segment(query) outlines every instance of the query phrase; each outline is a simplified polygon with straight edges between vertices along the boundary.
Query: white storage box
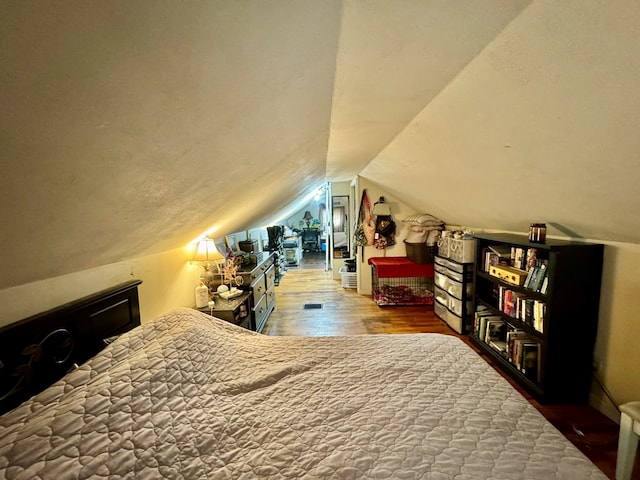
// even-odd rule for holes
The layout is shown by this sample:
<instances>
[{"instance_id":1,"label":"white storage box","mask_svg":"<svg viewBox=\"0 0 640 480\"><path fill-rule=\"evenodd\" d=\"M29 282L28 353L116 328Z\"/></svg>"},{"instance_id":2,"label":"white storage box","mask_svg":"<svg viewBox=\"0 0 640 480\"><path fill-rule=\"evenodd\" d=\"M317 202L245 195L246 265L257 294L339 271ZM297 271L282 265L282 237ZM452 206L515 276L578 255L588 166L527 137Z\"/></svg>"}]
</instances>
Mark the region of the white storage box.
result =
<instances>
[{"instance_id":1,"label":"white storage box","mask_svg":"<svg viewBox=\"0 0 640 480\"><path fill-rule=\"evenodd\" d=\"M342 287L345 288L357 288L357 272L348 272L348 268L346 266L340 268L339 271L341 277Z\"/></svg>"},{"instance_id":2,"label":"white storage box","mask_svg":"<svg viewBox=\"0 0 640 480\"><path fill-rule=\"evenodd\" d=\"M450 237L442 237L438 240L437 244L438 248L438 254L442 257L449 258L450 256L450 252L449 243Z\"/></svg>"},{"instance_id":3,"label":"white storage box","mask_svg":"<svg viewBox=\"0 0 640 480\"><path fill-rule=\"evenodd\" d=\"M457 239L450 237L442 237L438 242L438 254L442 257L449 258L457 262L464 263L474 263L475 259L475 239Z\"/></svg>"},{"instance_id":4,"label":"white storage box","mask_svg":"<svg viewBox=\"0 0 640 480\"><path fill-rule=\"evenodd\" d=\"M459 239L449 238L449 258L461 263L473 263L475 259L475 239Z\"/></svg>"}]
</instances>

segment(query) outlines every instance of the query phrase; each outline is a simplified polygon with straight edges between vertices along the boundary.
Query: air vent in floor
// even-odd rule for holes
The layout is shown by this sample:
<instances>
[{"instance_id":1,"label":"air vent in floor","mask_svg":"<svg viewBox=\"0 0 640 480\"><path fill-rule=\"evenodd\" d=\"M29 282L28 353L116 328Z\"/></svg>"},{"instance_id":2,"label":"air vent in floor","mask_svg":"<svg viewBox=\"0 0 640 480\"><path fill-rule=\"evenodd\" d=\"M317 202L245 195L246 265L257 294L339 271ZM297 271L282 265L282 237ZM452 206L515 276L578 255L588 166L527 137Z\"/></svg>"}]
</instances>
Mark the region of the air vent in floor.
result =
<instances>
[{"instance_id":1,"label":"air vent in floor","mask_svg":"<svg viewBox=\"0 0 640 480\"><path fill-rule=\"evenodd\" d=\"M304 304L303 309L320 309L322 308L322 304L310 303L306 304Z\"/></svg>"}]
</instances>

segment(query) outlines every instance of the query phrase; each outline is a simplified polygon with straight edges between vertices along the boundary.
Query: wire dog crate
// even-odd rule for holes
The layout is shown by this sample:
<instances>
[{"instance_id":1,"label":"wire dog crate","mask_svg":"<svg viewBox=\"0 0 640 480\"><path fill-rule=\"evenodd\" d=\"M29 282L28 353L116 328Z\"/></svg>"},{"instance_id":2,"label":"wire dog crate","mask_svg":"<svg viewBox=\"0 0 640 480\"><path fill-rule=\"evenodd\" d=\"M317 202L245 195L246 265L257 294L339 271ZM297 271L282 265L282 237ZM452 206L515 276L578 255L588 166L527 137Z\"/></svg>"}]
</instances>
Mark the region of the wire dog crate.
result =
<instances>
[{"instance_id":1,"label":"wire dog crate","mask_svg":"<svg viewBox=\"0 0 640 480\"><path fill-rule=\"evenodd\" d=\"M408 305L434 305L434 269L433 264L421 264L413 262L406 257L381 257L368 259L372 269L372 291L373 299L379 306Z\"/></svg>"}]
</instances>

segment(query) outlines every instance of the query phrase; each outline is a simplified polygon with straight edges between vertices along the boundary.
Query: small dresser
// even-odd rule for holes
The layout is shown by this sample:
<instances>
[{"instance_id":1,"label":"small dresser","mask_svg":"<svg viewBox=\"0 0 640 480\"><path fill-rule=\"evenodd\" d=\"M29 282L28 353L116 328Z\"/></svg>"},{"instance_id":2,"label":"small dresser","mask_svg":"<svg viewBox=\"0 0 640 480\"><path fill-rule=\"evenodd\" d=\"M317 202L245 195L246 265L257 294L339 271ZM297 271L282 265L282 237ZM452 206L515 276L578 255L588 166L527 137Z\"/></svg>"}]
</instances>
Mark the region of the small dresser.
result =
<instances>
[{"instance_id":1,"label":"small dresser","mask_svg":"<svg viewBox=\"0 0 640 480\"><path fill-rule=\"evenodd\" d=\"M251 306L251 292L245 291L236 297L228 299L224 299L214 294L214 305L205 307L198 308L198 310L239 326L249 329L253 329L252 324L252 318L250 314Z\"/></svg>"},{"instance_id":2,"label":"small dresser","mask_svg":"<svg viewBox=\"0 0 640 480\"><path fill-rule=\"evenodd\" d=\"M276 274L276 267L273 263L277 257L276 253L267 254L265 253L256 265L243 268L236 273L242 276L243 280L243 289L252 291L251 318L251 329L257 332L262 330L271 312L274 310L276 302L275 296Z\"/></svg>"}]
</instances>

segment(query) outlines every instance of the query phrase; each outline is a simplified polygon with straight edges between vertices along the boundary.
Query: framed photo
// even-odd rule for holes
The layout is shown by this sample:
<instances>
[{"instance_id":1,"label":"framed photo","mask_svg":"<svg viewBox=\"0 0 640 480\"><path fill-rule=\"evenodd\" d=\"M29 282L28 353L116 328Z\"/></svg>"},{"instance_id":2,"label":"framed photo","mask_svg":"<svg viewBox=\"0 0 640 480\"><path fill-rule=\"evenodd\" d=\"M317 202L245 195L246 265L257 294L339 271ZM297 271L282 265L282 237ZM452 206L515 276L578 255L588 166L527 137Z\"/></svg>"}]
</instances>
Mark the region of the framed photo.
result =
<instances>
[{"instance_id":1,"label":"framed photo","mask_svg":"<svg viewBox=\"0 0 640 480\"><path fill-rule=\"evenodd\" d=\"M215 267L217 275L218 274L223 274L223 270L225 263L225 259L220 259L215 262Z\"/></svg>"},{"instance_id":2,"label":"framed photo","mask_svg":"<svg viewBox=\"0 0 640 480\"><path fill-rule=\"evenodd\" d=\"M229 252L233 253L239 251L239 249L237 239L235 235L229 235L225 236L225 243Z\"/></svg>"},{"instance_id":3,"label":"framed photo","mask_svg":"<svg viewBox=\"0 0 640 480\"><path fill-rule=\"evenodd\" d=\"M219 238L215 243L218 251L226 260L227 254L227 249L226 240L221 240Z\"/></svg>"}]
</instances>

